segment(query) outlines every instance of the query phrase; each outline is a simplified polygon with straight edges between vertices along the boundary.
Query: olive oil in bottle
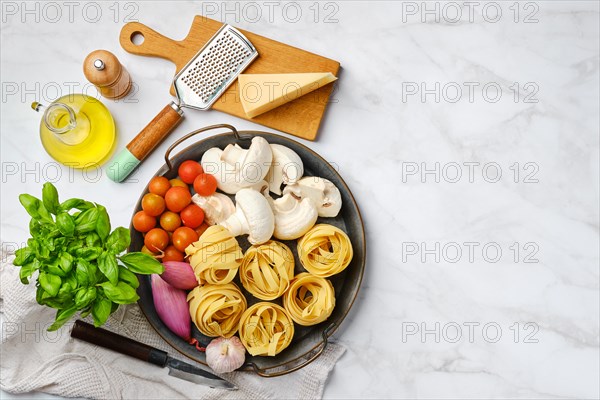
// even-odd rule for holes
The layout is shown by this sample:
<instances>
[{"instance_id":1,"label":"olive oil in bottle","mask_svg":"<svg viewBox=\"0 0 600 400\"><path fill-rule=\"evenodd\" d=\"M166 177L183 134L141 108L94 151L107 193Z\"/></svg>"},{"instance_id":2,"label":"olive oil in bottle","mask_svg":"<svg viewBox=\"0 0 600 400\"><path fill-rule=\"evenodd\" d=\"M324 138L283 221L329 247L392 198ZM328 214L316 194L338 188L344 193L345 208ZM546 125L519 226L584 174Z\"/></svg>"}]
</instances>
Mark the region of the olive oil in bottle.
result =
<instances>
[{"instance_id":1,"label":"olive oil in bottle","mask_svg":"<svg viewBox=\"0 0 600 400\"><path fill-rule=\"evenodd\" d=\"M114 120L106 107L97 99L81 94L70 94L60 98L47 107L36 102L31 105L37 112L44 108L44 112L40 127L40 133L42 144L49 155L62 164L75 168L95 168L107 161L115 147L116 137Z\"/></svg>"}]
</instances>

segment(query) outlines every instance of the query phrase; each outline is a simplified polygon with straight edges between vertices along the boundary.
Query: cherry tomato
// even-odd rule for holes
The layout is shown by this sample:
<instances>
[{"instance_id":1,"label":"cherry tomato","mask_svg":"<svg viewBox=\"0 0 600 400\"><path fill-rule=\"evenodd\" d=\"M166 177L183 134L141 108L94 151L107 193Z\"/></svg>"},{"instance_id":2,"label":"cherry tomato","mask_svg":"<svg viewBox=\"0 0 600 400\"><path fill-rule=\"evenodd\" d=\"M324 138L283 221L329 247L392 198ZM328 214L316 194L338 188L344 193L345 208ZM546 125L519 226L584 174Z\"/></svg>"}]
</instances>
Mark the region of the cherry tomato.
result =
<instances>
[{"instance_id":1,"label":"cherry tomato","mask_svg":"<svg viewBox=\"0 0 600 400\"><path fill-rule=\"evenodd\" d=\"M163 254L160 260L161 262L174 261L183 261L185 256L186 255L182 252L176 249L173 245L168 245L165 249Z\"/></svg>"},{"instance_id":2,"label":"cherry tomato","mask_svg":"<svg viewBox=\"0 0 600 400\"><path fill-rule=\"evenodd\" d=\"M182 221L184 225L194 229L198 227L203 223L204 219L204 213L202 209L198 205L194 204L190 204L180 212L181 221Z\"/></svg>"},{"instance_id":3,"label":"cherry tomato","mask_svg":"<svg viewBox=\"0 0 600 400\"><path fill-rule=\"evenodd\" d=\"M193 183L194 189L199 195L204 196L209 196L215 193L217 186L217 182L215 177L210 174L202 173L196 177Z\"/></svg>"},{"instance_id":4,"label":"cherry tomato","mask_svg":"<svg viewBox=\"0 0 600 400\"><path fill-rule=\"evenodd\" d=\"M165 196L166 205L169 210L175 212L179 212L185 208L191 201L191 194L187 188L179 187L173 187L168 190Z\"/></svg>"},{"instance_id":5,"label":"cherry tomato","mask_svg":"<svg viewBox=\"0 0 600 400\"><path fill-rule=\"evenodd\" d=\"M147 214L143 211L138 211L134 216L132 220L133 225L136 230L143 233L147 232L156 226L156 218Z\"/></svg>"},{"instance_id":6,"label":"cherry tomato","mask_svg":"<svg viewBox=\"0 0 600 400\"><path fill-rule=\"evenodd\" d=\"M198 235L199 237L208 229L209 225L205 222L203 222L199 227L195 229L195 231Z\"/></svg>"},{"instance_id":7,"label":"cherry tomato","mask_svg":"<svg viewBox=\"0 0 600 400\"><path fill-rule=\"evenodd\" d=\"M154 253L151 251L144 245L143 247L142 245L141 252L152 256L156 256L156 253Z\"/></svg>"},{"instance_id":8,"label":"cherry tomato","mask_svg":"<svg viewBox=\"0 0 600 400\"><path fill-rule=\"evenodd\" d=\"M145 213L151 216L156 216L161 215L165 208L165 199L158 195L153 193L147 193L142 199L142 207Z\"/></svg>"},{"instance_id":9,"label":"cherry tomato","mask_svg":"<svg viewBox=\"0 0 600 400\"><path fill-rule=\"evenodd\" d=\"M154 252L158 252L165 249L169 243L169 237L168 233L164 230L159 228L154 228L147 233L146 234L144 240L145 245L150 251Z\"/></svg>"},{"instance_id":10,"label":"cherry tomato","mask_svg":"<svg viewBox=\"0 0 600 400\"><path fill-rule=\"evenodd\" d=\"M182 222L180 217L177 213L170 211L166 211L161 215L160 220L160 224L163 229L169 232L175 231L179 226L180 228Z\"/></svg>"},{"instance_id":11,"label":"cherry tomato","mask_svg":"<svg viewBox=\"0 0 600 400\"><path fill-rule=\"evenodd\" d=\"M178 174L182 181L188 184L192 184L197 176L203 173L203 169L201 165L197 162L192 160L185 160L180 166L178 170Z\"/></svg>"},{"instance_id":12,"label":"cherry tomato","mask_svg":"<svg viewBox=\"0 0 600 400\"><path fill-rule=\"evenodd\" d=\"M166 193L171 186L171 184L167 178L160 176L158 176L151 179L148 186L149 188L149 192L164 197Z\"/></svg>"},{"instance_id":13,"label":"cherry tomato","mask_svg":"<svg viewBox=\"0 0 600 400\"><path fill-rule=\"evenodd\" d=\"M172 179L169 181L172 187L174 187L178 186L183 187L189 190L189 188L187 184L181 180L176 178L174 179Z\"/></svg>"},{"instance_id":14,"label":"cherry tomato","mask_svg":"<svg viewBox=\"0 0 600 400\"><path fill-rule=\"evenodd\" d=\"M186 247L198 240L198 235L193 229L184 226L176 229L173 233L172 240L173 244L178 251L184 252Z\"/></svg>"}]
</instances>

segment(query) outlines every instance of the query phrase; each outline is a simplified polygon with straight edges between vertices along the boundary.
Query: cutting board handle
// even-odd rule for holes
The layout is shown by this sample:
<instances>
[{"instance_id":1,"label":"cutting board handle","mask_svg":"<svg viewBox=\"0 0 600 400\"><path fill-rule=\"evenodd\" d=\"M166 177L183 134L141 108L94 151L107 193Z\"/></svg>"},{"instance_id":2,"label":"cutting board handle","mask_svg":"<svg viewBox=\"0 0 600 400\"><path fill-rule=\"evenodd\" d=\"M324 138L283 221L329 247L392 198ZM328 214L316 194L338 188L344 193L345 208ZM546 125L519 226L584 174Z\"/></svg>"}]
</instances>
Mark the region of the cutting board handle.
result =
<instances>
[{"instance_id":1,"label":"cutting board handle","mask_svg":"<svg viewBox=\"0 0 600 400\"><path fill-rule=\"evenodd\" d=\"M178 65L177 51L186 51L182 42L176 41L164 36L145 25L138 22L131 22L124 25L120 33L120 43L123 49L132 54L146 56L150 56L164 58ZM139 44L135 44L133 39L140 34L143 41Z\"/></svg>"}]
</instances>

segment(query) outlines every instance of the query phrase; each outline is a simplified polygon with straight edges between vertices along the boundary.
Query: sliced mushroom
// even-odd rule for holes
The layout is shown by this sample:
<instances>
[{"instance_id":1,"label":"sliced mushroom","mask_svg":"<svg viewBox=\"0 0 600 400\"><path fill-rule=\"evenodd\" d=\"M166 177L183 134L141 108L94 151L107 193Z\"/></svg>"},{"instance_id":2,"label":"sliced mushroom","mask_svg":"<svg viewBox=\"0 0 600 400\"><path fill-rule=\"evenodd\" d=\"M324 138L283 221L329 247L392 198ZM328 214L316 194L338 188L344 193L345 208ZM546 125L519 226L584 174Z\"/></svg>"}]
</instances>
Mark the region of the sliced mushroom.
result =
<instances>
[{"instance_id":1,"label":"sliced mushroom","mask_svg":"<svg viewBox=\"0 0 600 400\"><path fill-rule=\"evenodd\" d=\"M237 210L233 202L228 196L221 193L215 193L209 196L201 196L196 194L192 197L192 201L204 211L205 221L210 225L215 225L225 220Z\"/></svg>"},{"instance_id":2,"label":"sliced mushroom","mask_svg":"<svg viewBox=\"0 0 600 400\"><path fill-rule=\"evenodd\" d=\"M334 217L338 215L342 205L342 200L340 190L330 181L323 178L310 176L302 178L295 184L286 186L283 191L283 194L290 194L299 199L309 198L315 203L320 217Z\"/></svg>"},{"instance_id":3,"label":"sliced mushroom","mask_svg":"<svg viewBox=\"0 0 600 400\"><path fill-rule=\"evenodd\" d=\"M219 189L229 194L234 194L242 188L251 186L263 180L267 174L272 161L272 151L270 146L264 138L258 136L253 138L249 149L244 149L238 145L229 144L223 151L217 148L212 148L206 151L202 158L201 163L205 171L215 176L217 183Z\"/></svg>"},{"instance_id":4,"label":"sliced mushroom","mask_svg":"<svg viewBox=\"0 0 600 400\"><path fill-rule=\"evenodd\" d=\"M269 184L270 191L278 195L282 195L281 186L283 184L295 184L304 174L303 162L296 152L282 145L276 144L270 144L273 155L272 164L265 179Z\"/></svg>"},{"instance_id":5,"label":"sliced mushroom","mask_svg":"<svg viewBox=\"0 0 600 400\"><path fill-rule=\"evenodd\" d=\"M275 224L274 235L277 239L284 240L289 240L296 239L302 236L313 227L317 220L318 216L317 208L314 203L310 198L299 199L290 194L284 194L282 197L271 202L275 219Z\"/></svg>"},{"instance_id":6,"label":"sliced mushroom","mask_svg":"<svg viewBox=\"0 0 600 400\"><path fill-rule=\"evenodd\" d=\"M266 242L272 237L274 230L274 215L268 200L259 192L250 188L245 188L238 191L235 196L236 206L236 211L228 218L219 224L228 229L233 236L248 234L248 241L252 244L261 244Z\"/></svg>"}]
</instances>

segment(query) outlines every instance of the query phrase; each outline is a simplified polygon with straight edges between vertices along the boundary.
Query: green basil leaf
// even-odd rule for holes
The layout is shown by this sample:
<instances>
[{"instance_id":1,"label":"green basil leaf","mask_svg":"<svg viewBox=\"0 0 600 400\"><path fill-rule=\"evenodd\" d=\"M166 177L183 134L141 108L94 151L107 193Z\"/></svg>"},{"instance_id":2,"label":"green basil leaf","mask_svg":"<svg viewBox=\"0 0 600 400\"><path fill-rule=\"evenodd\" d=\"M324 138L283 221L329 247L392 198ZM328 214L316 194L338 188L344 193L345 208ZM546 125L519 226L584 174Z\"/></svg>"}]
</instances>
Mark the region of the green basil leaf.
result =
<instances>
[{"instance_id":1,"label":"green basil leaf","mask_svg":"<svg viewBox=\"0 0 600 400\"><path fill-rule=\"evenodd\" d=\"M59 203L58 199L59 199L57 190L53 184L47 181L43 186L42 193L42 198L43 204L48 211L56 215L59 211Z\"/></svg>"},{"instance_id":2,"label":"green basil leaf","mask_svg":"<svg viewBox=\"0 0 600 400\"><path fill-rule=\"evenodd\" d=\"M85 233L90 232L95 230L98 217L98 213L99 213L97 208L92 208L84 211L75 218L75 223L76 227L75 228L78 233Z\"/></svg>"},{"instance_id":3,"label":"green basil leaf","mask_svg":"<svg viewBox=\"0 0 600 400\"><path fill-rule=\"evenodd\" d=\"M30 263L22 266L19 272L21 282L24 284L29 284L29 279L33 274L35 271L39 270L41 264L40 263L37 259L35 259Z\"/></svg>"},{"instance_id":4,"label":"green basil leaf","mask_svg":"<svg viewBox=\"0 0 600 400\"><path fill-rule=\"evenodd\" d=\"M124 263L128 268L131 271L138 274L162 274L164 271L164 266L153 257L147 254L139 252L132 252L123 255L119 257L120 261Z\"/></svg>"},{"instance_id":5,"label":"green basil leaf","mask_svg":"<svg viewBox=\"0 0 600 400\"><path fill-rule=\"evenodd\" d=\"M105 251L98 258L98 267L106 277L112 284L116 285L119 279L119 269L116 258L111 252Z\"/></svg>"},{"instance_id":6,"label":"green basil leaf","mask_svg":"<svg viewBox=\"0 0 600 400\"><path fill-rule=\"evenodd\" d=\"M60 277L58 276L43 272L41 272L38 279L40 284L46 293L53 297L57 295L61 287L62 281Z\"/></svg>"},{"instance_id":7,"label":"green basil leaf","mask_svg":"<svg viewBox=\"0 0 600 400\"><path fill-rule=\"evenodd\" d=\"M45 292L43 288L39 285L38 284L36 291L36 302L41 305L43 305L42 300L45 294ZM38 280L39 282L39 277Z\"/></svg>"},{"instance_id":8,"label":"green basil leaf","mask_svg":"<svg viewBox=\"0 0 600 400\"><path fill-rule=\"evenodd\" d=\"M75 230L75 224L72 217L68 213L64 212L60 212L56 218L56 224L61 234L69 237L73 235Z\"/></svg>"},{"instance_id":9,"label":"green basil leaf","mask_svg":"<svg viewBox=\"0 0 600 400\"><path fill-rule=\"evenodd\" d=\"M68 308L58 310L55 318L55 322L48 328L48 331L55 331L61 327L76 313L78 308L75 305Z\"/></svg>"},{"instance_id":10,"label":"green basil leaf","mask_svg":"<svg viewBox=\"0 0 600 400\"><path fill-rule=\"evenodd\" d=\"M104 293L108 299L115 303L120 304L129 304L134 302L139 299L135 289L124 282L118 282L117 286L110 282L105 282L99 285L103 288Z\"/></svg>"},{"instance_id":11,"label":"green basil leaf","mask_svg":"<svg viewBox=\"0 0 600 400\"><path fill-rule=\"evenodd\" d=\"M89 261L96 259L102 254L103 250L101 247L82 247L84 248L79 248L75 250L75 254L78 258L82 258Z\"/></svg>"},{"instance_id":12,"label":"green basil leaf","mask_svg":"<svg viewBox=\"0 0 600 400\"><path fill-rule=\"evenodd\" d=\"M28 247L26 246L22 248L15 251L15 258L12 263L16 266L22 266L31 262L34 257L33 251Z\"/></svg>"},{"instance_id":13,"label":"green basil leaf","mask_svg":"<svg viewBox=\"0 0 600 400\"><path fill-rule=\"evenodd\" d=\"M106 241L106 248L111 251L115 254L119 254L126 250L129 246L131 240L130 235L129 229L118 227L109 235Z\"/></svg>"},{"instance_id":14,"label":"green basil leaf","mask_svg":"<svg viewBox=\"0 0 600 400\"><path fill-rule=\"evenodd\" d=\"M95 232L91 232L85 237L85 241L86 247L102 247L102 240L101 240L99 235Z\"/></svg>"},{"instance_id":15,"label":"green basil leaf","mask_svg":"<svg viewBox=\"0 0 600 400\"><path fill-rule=\"evenodd\" d=\"M75 303L78 309L86 308L91 302L95 300L97 293L96 287L91 286L93 287L81 288L76 292L75 299Z\"/></svg>"},{"instance_id":16,"label":"green basil leaf","mask_svg":"<svg viewBox=\"0 0 600 400\"><path fill-rule=\"evenodd\" d=\"M20 202L31 217L40 221L44 223L54 223L53 219L48 211L40 200L28 194L22 194L18 197Z\"/></svg>"},{"instance_id":17,"label":"green basil leaf","mask_svg":"<svg viewBox=\"0 0 600 400\"><path fill-rule=\"evenodd\" d=\"M98 218L96 224L96 231L102 241L106 240L110 232L111 227L109 217L105 207L97 204L98 208Z\"/></svg>"},{"instance_id":18,"label":"green basil leaf","mask_svg":"<svg viewBox=\"0 0 600 400\"><path fill-rule=\"evenodd\" d=\"M65 273L59 265L59 259L55 259L50 262L47 262L43 264L42 269L44 272L61 277L66 277L67 274Z\"/></svg>"},{"instance_id":19,"label":"green basil leaf","mask_svg":"<svg viewBox=\"0 0 600 400\"><path fill-rule=\"evenodd\" d=\"M138 288L140 283L139 282L138 277L133 273L127 269L121 266L119 268L119 280L124 282L136 289Z\"/></svg>"},{"instance_id":20,"label":"green basil leaf","mask_svg":"<svg viewBox=\"0 0 600 400\"><path fill-rule=\"evenodd\" d=\"M30 221L29 226L29 230L32 237L37 237L43 234L43 225L37 220L32 218Z\"/></svg>"},{"instance_id":21,"label":"green basil leaf","mask_svg":"<svg viewBox=\"0 0 600 400\"><path fill-rule=\"evenodd\" d=\"M75 264L75 277L77 280L77 285L83 287L90 286L96 283L95 280L96 271L94 266L90 262L83 259L77 259L77 261Z\"/></svg>"},{"instance_id":22,"label":"green basil leaf","mask_svg":"<svg viewBox=\"0 0 600 400\"><path fill-rule=\"evenodd\" d=\"M61 211L67 211L67 212L73 209L77 209L83 211L94 207L94 204L90 202L81 199L75 198L71 199L69 199L60 204L60 207L59 207Z\"/></svg>"},{"instance_id":23,"label":"green basil leaf","mask_svg":"<svg viewBox=\"0 0 600 400\"><path fill-rule=\"evenodd\" d=\"M93 307L89 306L80 312L80 317L82 318L86 318L91 312Z\"/></svg>"},{"instance_id":24,"label":"green basil leaf","mask_svg":"<svg viewBox=\"0 0 600 400\"><path fill-rule=\"evenodd\" d=\"M111 313L112 303L110 300L103 298L97 298L94 303L92 310L92 314L94 322L95 327L99 327L105 323Z\"/></svg>"},{"instance_id":25,"label":"green basil leaf","mask_svg":"<svg viewBox=\"0 0 600 400\"><path fill-rule=\"evenodd\" d=\"M58 260L59 267L66 273L70 272L73 266L74 259L72 255L66 252L62 252Z\"/></svg>"}]
</instances>

